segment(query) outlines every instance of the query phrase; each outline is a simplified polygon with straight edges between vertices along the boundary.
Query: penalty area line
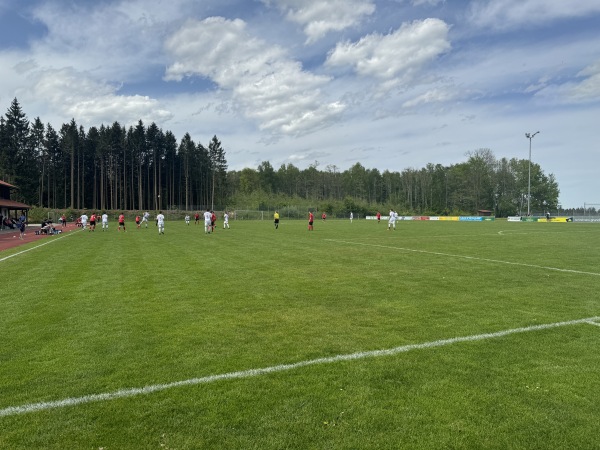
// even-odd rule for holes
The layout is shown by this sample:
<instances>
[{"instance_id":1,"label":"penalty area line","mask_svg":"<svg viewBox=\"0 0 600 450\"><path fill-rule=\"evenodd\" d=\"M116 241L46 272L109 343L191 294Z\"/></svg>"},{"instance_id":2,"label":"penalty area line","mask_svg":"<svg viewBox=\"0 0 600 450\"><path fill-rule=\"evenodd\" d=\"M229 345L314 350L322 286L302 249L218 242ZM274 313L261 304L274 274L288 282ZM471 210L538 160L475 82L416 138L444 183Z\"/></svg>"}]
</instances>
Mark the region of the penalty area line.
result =
<instances>
[{"instance_id":1,"label":"penalty area line","mask_svg":"<svg viewBox=\"0 0 600 450\"><path fill-rule=\"evenodd\" d=\"M585 275L600 276L600 273L594 272L581 271L572 269L564 269L553 267L508 261L498 260L473 256L461 255L414 249L384 245L331 239L325 239L325 241L360 246L364 246L398 250L407 252L418 253L455 258L472 260L477 261L481 261L493 263L511 265L547 270Z\"/></svg>"},{"instance_id":2,"label":"penalty area line","mask_svg":"<svg viewBox=\"0 0 600 450\"><path fill-rule=\"evenodd\" d=\"M13 406L0 409L0 417L11 416L84 404L143 395L183 386L190 386L210 383L222 380L242 379L274 373L287 371L309 366L393 355L416 350L435 348L457 343L477 341L502 337L514 334L543 330L585 323L592 323L598 325L596 321L600 320L600 316L568 321L529 326L488 333L439 340L416 344L405 345L389 349L351 353L302 361L294 363L220 374L162 384L151 385L139 388L122 389L117 391L69 398L53 401L26 404L19 406Z\"/></svg>"}]
</instances>

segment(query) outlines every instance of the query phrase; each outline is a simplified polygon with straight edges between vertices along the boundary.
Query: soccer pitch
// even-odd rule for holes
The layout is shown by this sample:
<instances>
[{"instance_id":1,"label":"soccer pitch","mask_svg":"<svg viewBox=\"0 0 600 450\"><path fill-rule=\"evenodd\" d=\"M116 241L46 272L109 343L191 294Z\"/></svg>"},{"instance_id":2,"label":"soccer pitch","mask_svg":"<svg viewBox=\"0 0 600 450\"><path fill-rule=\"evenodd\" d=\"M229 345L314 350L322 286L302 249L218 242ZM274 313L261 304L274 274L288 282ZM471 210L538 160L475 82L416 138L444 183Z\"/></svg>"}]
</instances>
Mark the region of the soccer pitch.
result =
<instances>
[{"instance_id":1,"label":"soccer pitch","mask_svg":"<svg viewBox=\"0 0 600 450\"><path fill-rule=\"evenodd\" d=\"M167 221L164 235L158 235L155 225L118 233L113 222L109 231L77 231L0 252L1 299L0 306L0 449L131 449L138 448L199 449L368 449L511 448L594 449L599 447L600 411L600 228L594 224L478 222L398 222L396 231L387 231L385 222L347 220L315 221L315 231L307 232L307 222L283 220L276 231L271 221L231 221L231 229L204 235L203 226Z\"/></svg>"}]
</instances>

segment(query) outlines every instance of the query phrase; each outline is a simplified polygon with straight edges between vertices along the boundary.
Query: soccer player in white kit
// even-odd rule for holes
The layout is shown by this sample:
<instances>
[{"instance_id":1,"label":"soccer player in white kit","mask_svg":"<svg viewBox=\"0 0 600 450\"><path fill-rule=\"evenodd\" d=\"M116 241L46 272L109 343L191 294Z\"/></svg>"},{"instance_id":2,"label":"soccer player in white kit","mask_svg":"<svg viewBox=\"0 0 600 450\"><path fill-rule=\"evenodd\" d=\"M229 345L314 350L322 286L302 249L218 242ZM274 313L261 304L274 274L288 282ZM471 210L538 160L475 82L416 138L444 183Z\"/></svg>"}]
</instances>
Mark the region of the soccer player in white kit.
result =
<instances>
[{"instance_id":1,"label":"soccer player in white kit","mask_svg":"<svg viewBox=\"0 0 600 450\"><path fill-rule=\"evenodd\" d=\"M102 231L106 230L104 229L108 230L108 215L105 213L103 213L102 216Z\"/></svg>"},{"instance_id":2,"label":"soccer player in white kit","mask_svg":"<svg viewBox=\"0 0 600 450\"><path fill-rule=\"evenodd\" d=\"M186 215L184 219L186 224L189 225L190 223L190 216L188 215Z\"/></svg>"},{"instance_id":3,"label":"soccer player in white kit","mask_svg":"<svg viewBox=\"0 0 600 450\"><path fill-rule=\"evenodd\" d=\"M81 217L82 229L85 230L87 225L88 219L88 217L85 213L81 215Z\"/></svg>"},{"instance_id":4,"label":"soccer player in white kit","mask_svg":"<svg viewBox=\"0 0 600 450\"><path fill-rule=\"evenodd\" d=\"M149 216L150 216L148 212L144 212L140 225L140 228L142 224L145 223L145 227L148 228L148 222Z\"/></svg>"},{"instance_id":5,"label":"soccer player in white kit","mask_svg":"<svg viewBox=\"0 0 600 450\"><path fill-rule=\"evenodd\" d=\"M396 226L396 224L397 214L392 210L390 210L389 215L388 226L387 230L389 231L391 226L392 228L393 226L393 230L395 230Z\"/></svg>"},{"instance_id":6,"label":"soccer player in white kit","mask_svg":"<svg viewBox=\"0 0 600 450\"><path fill-rule=\"evenodd\" d=\"M209 234L211 230L211 216L212 216L211 212L207 209L204 213L204 222L205 234Z\"/></svg>"},{"instance_id":7,"label":"soccer player in white kit","mask_svg":"<svg viewBox=\"0 0 600 450\"><path fill-rule=\"evenodd\" d=\"M165 218L161 211L158 212L160 213L156 216L158 229L159 234L163 234L164 236L164 220Z\"/></svg>"},{"instance_id":8,"label":"soccer player in white kit","mask_svg":"<svg viewBox=\"0 0 600 450\"><path fill-rule=\"evenodd\" d=\"M224 230L225 228L229 229L229 216L227 212L225 212L224 215Z\"/></svg>"},{"instance_id":9,"label":"soccer player in white kit","mask_svg":"<svg viewBox=\"0 0 600 450\"><path fill-rule=\"evenodd\" d=\"M350 212L350 221L352 224L353 218L353 212Z\"/></svg>"}]
</instances>

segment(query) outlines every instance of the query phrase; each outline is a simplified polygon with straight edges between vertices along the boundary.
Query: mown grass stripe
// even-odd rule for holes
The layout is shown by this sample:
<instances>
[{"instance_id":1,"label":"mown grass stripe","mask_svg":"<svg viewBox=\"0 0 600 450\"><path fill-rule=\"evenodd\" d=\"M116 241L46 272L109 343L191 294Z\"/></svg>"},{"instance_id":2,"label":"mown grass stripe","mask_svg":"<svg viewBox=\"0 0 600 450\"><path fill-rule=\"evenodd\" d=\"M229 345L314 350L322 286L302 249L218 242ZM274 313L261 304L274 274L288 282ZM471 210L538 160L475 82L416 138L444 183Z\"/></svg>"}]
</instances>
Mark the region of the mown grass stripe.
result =
<instances>
[{"instance_id":1,"label":"mown grass stripe","mask_svg":"<svg viewBox=\"0 0 600 450\"><path fill-rule=\"evenodd\" d=\"M366 243L332 239L324 239L327 241L352 245L373 247L397 250L408 252L418 253L441 256L454 258L465 259L517 266L533 268L547 270L585 275L600 276L600 273L594 272L581 271L572 269L564 269L546 266L508 261L464 255L453 254L408 248Z\"/></svg>"},{"instance_id":2,"label":"mown grass stripe","mask_svg":"<svg viewBox=\"0 0 600 450\"><path fill-rule=\"evenodd\" d=\"M106 401L162 391L178 387L211 383L216 381L246 378L267 374L292 370L308 366L392 355L415 350L426 349L444 346L457 343L483 340L502 337L513 334L550 329L584 323L588 324L599 325L596 321L600 320L599 316L582 319L523 327L482 334L445 339L416 344L411 344L388 349L353 353L302 361L295 363L214 375L162 384L151 385L140 388L124 389L108 393L94 394L54 401L25 404L26 405L8 407L0 410L0 417L10 416L79 405L94 402Z\"/></svg>"}]
</instances>

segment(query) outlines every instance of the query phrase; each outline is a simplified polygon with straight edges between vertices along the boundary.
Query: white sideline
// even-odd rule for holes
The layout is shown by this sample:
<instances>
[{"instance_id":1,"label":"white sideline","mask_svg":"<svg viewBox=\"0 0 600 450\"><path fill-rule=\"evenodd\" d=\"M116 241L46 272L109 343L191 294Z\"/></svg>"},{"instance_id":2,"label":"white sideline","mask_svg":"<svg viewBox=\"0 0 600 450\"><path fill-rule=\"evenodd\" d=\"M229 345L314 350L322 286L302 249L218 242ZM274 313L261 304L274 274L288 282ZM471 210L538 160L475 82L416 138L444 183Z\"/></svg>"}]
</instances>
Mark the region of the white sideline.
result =
<instances>
[{"instance_id":1,"label":"white sideline","mask_svg":"<svg viewBox=\"0 0 600 450\"><path fill-rule=\"evenodd\" d=\"M41 247L44 246L71 235L73 233L69 233L64 235L43 243L30 248L2 258L0 258L0 262L2 262L13 257L20 255L27 252Z\"/></svg>"},{"instance_id":2,"label":"white sideline","mask_svg":"<svg viewBox=\"0 0 600 450\"><path fill-rule=\"evenodd\" d=\"M588 324L599 325L596 321L600 320L600 316L554 323L529 326L489 333L445 339L418 344L411 344L388 349L353 353L315 359L257 369L253 369L208 376L163 384L159 384L136 388L123 389L112 392L68 398L62 400L27 404L19 406L13 406L0 409L0 417L15 415L78 405L93 402L105 401L156 392L178 387L211 383L220 380L241 379L266 374L291 370L308 366L375 357L393 355L414 350L433 348L456 343L482 340L501 337L513 334L542 330L584 323Z\"/></svg>"},{"instance_id":3,"label":"white sideline","mask_svg":"<svg viewBox=\"0 0 600 450\"><path fill-rule=\"evenodd\" d=\"M348 244L352 245L373 247L397 250L408 252L427 254L441 256L464 259L496 263L510 265L541 269L568 273L572 273L586 275L600 276L600 273L575 270L573 269L564 269L546 266L508 261L498 260L486 258L437 252L399 247L365 243L332 239L325 239L325 241Z\"/></svg>"}]
</instances>

